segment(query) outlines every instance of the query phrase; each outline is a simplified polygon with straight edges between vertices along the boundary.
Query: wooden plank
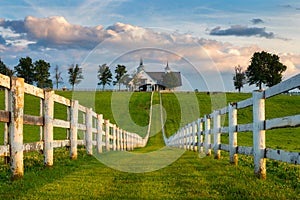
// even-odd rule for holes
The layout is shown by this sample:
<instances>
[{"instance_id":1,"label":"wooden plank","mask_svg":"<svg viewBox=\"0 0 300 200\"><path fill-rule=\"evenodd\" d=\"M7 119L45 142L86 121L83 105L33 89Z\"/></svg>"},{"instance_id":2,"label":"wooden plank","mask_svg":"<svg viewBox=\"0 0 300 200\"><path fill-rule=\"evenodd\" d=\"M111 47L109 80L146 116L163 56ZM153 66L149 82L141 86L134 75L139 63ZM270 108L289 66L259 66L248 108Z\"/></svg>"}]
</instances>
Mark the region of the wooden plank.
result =
<instances>
[{"instance_id":1,"label":"wooden plank","mask_svg":"<svg viewBox=\"0 0 300 200\"><path fill-rule=\"evenodd\" d=\"M0 110L0 122L5 122L6 123L10 122L10 112L8 111Z\"/></svg>"},{"instance_id":2,"label":"wooden plank","mask_svg":"<svg viewBox=\"0 0 300 200\"><path fill-rule=\"evenodd\" d=\"M44 124L44 118L41 116L36 116L28 115L24 114L23 119L23 124L32 125L39 126L43 126Z\"/></svg>"},{"instance_id":3,"label":"wooden plank","mask_svg":"<svg viewBox=\"0 0 300 200\"><path fill-rule=\"evenodd\" d=\"M77 126L78 122L78 100L73 100L71 101L70 116L70 159L73 160L77 159L78 155L77 151L78 137L78 130Z\"/></svg>"},{"instance_id":4,"label":"wooden plank","mask_svg":"<svg viewBox=\"0 0 300 200\"><path fill-rule=\"evenodd\" d=\"M265 90L265 98L269 98L278 94L280 94L287 91L291 90L295 88L300 87L300 74L298 74L293 77L282 82Z\"/></svg>"},{"instance_id":5,"label":"wooden plank","mask_svg":"<svg viewBox=\"0 0 300 200\"><path fill-rule=\"evenodd\" d=\"M10 77L6 76L2 74L0 74L0 86L2 86L6 88L10 89Z\"/></svg>"},{"instance_id":6,"label":"wooden plank","mask_svg":"<svg viewBox=\"0 0 300 200\"><path fill-rule=\"evenodd\" d=\"M253 156L253 147L238 146L236 148L236 152L239 154L248 155L249 156Z\"/></svg>"},{"instance_id":7,"label":"wooden plank","mask_svg":"<svg viewBox=\"0 0 300 200\"><path fill-rule=\"evenodd\" d=\"M83 145L81 146L85 145L85 141L83 140L77 140L77 145Z\"/></svg>"},{"instance_id":8,"label":"wooden plank","mask_svg":"<svg viewBox=\"0 0 300 200\"><path fill-rule=\"evenodd\" d=\"M53 96L54 101L63 105L70 106L71 104L71 103L70 99L68 99L62 96L55 94Z\"/></svg>"},{"instance_id":9,"label":"wooden plank","mask_svg":"<svg viewBox=\"0 0 300 200\"><path fill-rule=\"evenodd\" d=\"M219 113L220 115L224 115L224 114L228 113L228 107L225 107L221 109L220 108Z\"/></svg>"},{"instance_id":10,"label":"wooden plank","mask_svg":"<svg viewBox=\"0 0 300 200\"><path fill-rule=\"evenodd\" d=\"M53 140L53 148L58 148L63 147L70 146L70 140Z\"/></svg>"},{"instance_id":11,"label":"wooden plank","mask_svg":"<svg viewBox=\"0 0 300 200\"><path fill-rule=\"evenodd\" d=\"M229 150L230 148L228 144L220 144L219 147L220 150L223 150L229 152Z\"/></svg>"},{"instance_id":12,"label":"wooden plank","mask_svg":"<svg viewBox=\"0 0 300 200\"><path fill-rule=\"evenodd\" d=\"M237 104L236 107L238 109L245 108L253 105L253 98L252 97L247 99L236 103Z\"/></svg>"},{"instance_id":13,"label":"wooden plank","mask_svg":"<svg viewBox=\"0 0 300 200\"><path fill-rule=\"evenodd\" d=\"M276 118L268 120L266 120L266 130L277 128L294 127L299 126L300 124L300 115L296 115L292 116L289 116L280 118Z\"/></svg>"},{"instance_id":14,"label":"wooden plank","mask_svg":"<svg viewBox=\"0 0 300 200\"><path fill-rule=\"evenodd\" d=\"M72 124L68 121L63 120L59 119L54 119L53 122L53 126L55 127L66 128L70 128L70 124Z\"/></svg>"},{"instance_id":15,"label":"wooden plank","mask_svg":"<svg viewBox=\"0 0 300 200\"><path fill-rule=\"evenodd\" d=\"M77 124L77 126L78 130L82 130L85 131L86 129L86 125L82 124Z\"/></svg>"},{"instance_id":16,"label":"wooden plank","mask_svg":"<svg viewBox=\"0 0 300 200\"><path fill-rule=\"evenodd\" d=\"M93 154L92 147L93 149L92 142L92 109L90 108L86 108L86 129L85 133L86 145L86 151L87 155L91 155Z\"/></svg>"},{"instance_id":17,"label":"wooden plank","mask_svg":"<svg viewBox=\"0 0 300 200\"><path fill-rule=\"evenodd\" d=\"M221 127L220 130L221 133L228 133L229 132L229 128L227 127Z\"/></svg>"},{"instance_id":18,"label":"wooden plank","mask_svg":"<svg viewBox=\"0 0 300 200\"><path fill-rule=\"evenodd\" d=\"M38 151L43 150L44 142L40 141L38 142L36 142L23 144L23 151L26 152Z\"/></svg>"},{"instance_id":19,"label":"wooden plank","mask_svg":"<svg viewBox=\"0 0 300 200\"><path fill-rule=\"evenodd\" d=\"M86 107L83 106L79 104L78 106L78 110L84 113L86 112Z\"/></svg>"},{"instance_id":20,"label":"wooden plank","mask_svg":"<svg viewBox=\"0 0 300 200\"><path fill-rule=\"evenodd\" d=\"M34 86L26 83L24 83L24 88L25 86L24 90L26 94L28 94L44 99L44 90L40 88Z\"/></svg>"},{"instance_id":21,"label":"wooden plank","mask_svg":"<svg viewBox=\"0 0 300 200\"><path fill-rule=\"evenodd\" d=\"M247 124L241 124L237 125L237 132L249 132L253 131L253 124L251 123Z\"/></svg>"},{"instance_id":22,"label":"wooden plank","mask_svg":"<svg viewBox=\"0 0 300 200\"><path fill-rule=\"evenodd\" d=\"M295 164L299 165L300 163L300 152L290 152L282 150L276 150L268 148L266 148L266 158L267 158L283 162L292 163L290 164Z\"/></svg>"}]
</instances>

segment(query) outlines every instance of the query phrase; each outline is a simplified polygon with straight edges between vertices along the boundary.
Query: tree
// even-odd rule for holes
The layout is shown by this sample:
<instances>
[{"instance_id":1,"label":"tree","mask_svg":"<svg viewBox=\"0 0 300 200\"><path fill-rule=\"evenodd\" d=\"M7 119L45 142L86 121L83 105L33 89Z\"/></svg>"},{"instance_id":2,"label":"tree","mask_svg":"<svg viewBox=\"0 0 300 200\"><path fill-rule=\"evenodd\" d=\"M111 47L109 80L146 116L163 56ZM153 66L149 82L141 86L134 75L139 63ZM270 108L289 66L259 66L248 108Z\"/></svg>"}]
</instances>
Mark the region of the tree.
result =
<instances>
[{"instance_id":1,"label":"tree","mask_svg":"<svg viewBox=\"0 0 300 200\"><path fill-rule=\"evenodd\" d=\"M246 74L243 70L242 72L242 67L239 65L235 67L235 73L233 77L234 85L236 90L237 89L240 93L241 89L246 82Z\"/></svg>"},{"instance_id":2,"label":"tree","mask_svg":"<svg viewBox=\"0 0 300 200\"><path fill-rule=\"evenodd\" d=\"M14 70L9 69L4 63L1 59L0 57L0 73L7 76L12 77L14 74Z\"/></svg>"},{"instance_id":3,"label":"tree","mask_svg":"<svg viewBox=\"0 0 300 200\"><path fill-rule=\"evenodd\" d=\"M122 78L127 72L126 67L123 65L117 65L116 69L115 70L116 76L115 74L115 79L116 79L113 83L114 85L118 84L119 88L119 92L120 90L120 85L123 84L122 79Z\"/></svg>"},{"instance_id":4,"label":"tree","mask_svg":"<svg viewBox=\"0 0 300 200\"><path fill-rule=\"evenodd\" d=\"M20 58L19 60L19 64L16 66L14 68L16 72L18 77L20 77L24 78L26 83L31 84L33 84L35 80L34 66L31 58L27 56L26 58Z\"/></svg>"},{"instance_id":5,"label":"tree","mask_svg":"<svg viewBox=\"0 0 300 200\"><path fill-rule=\"evenodd\" d=\"M270 87L276 84L281 82L282 78L282 73L288 68L279 61L279 57L277 55L268 53L264 51L261 52L255 52L251 58L251 62L246 71L246 74L248 78L248 81L249 85L256 84L257 88L258 86L261 91L262 87L262 84L265 84Z\"/></svg>"},{"instance_id":6,"label":"tree","mask_svg":"<svg viewBox=\"0 0 300 200\"><path fill-rule=\"evenodd\" d=\"M74 65L73 63L68 69L69 79L69 83L70 83L72 87L72 91L74 91L74 86L79 84L83 78L82 72L82 68L79 67L78 64Z\"/></svg>"},{"instance_id":7,"label":"tree","mask_svg":"<svg viewBox=\"0 0 300 200\"><path fill-rule=\"evenodd\" d=\"M58 89L58 85L61 84L63 84L63 80L61 74L63 73L59 70L59 66L57 64L54 70L55 74L54 75L54 80L56 85L56 89Z\"/></svg>"},{"instance_id":8,"label":"tree","mask_svg":"<svg viewBox=\"0 0 300 200\"><path fill-rule=\"evenodd\" d=\"M172 72L168 72L164 74L163 77L162 84L166 87L170 89L172 89L179 86L179 82L178 78L175 74L175 73Z\"/></svg>"},{"instance_id":9,"label":"tree","mask_svg":"<svg viewBox=\"0 0 300 200\"><path fill-rule=\"evenodd\" d=\"M127 89L128 89L129 85L129 83L131 79L129 75L130 74L125 74L125 76L124 74L120 80L121 83L124 84Z\"/></svg>"},{"instance_id":10,"label":"tree","mask_svg":"<svg viewBox=\"0 0 300 200\"><path fill-rule=\"evenodd\" d=\"M103 65L99 65L98 74L98 79L101 81L97 84L100 85L102 85L102 90L104 90L105 86L106 85L110 85L110 84L112 80L112 74L109 68L106 64L101 64Z\"/></svg>"},{"instance_id":11,"label":"tree","mask_svg":"<svg viewBox=\"0 0 300 200\"><path fill-rule=\"evenodd\" d=\"M141 77L140 77L139 73L134 73L132 76L132 80L131 81L133 86L133 90L137 90L135 89L140 85L141 81Z\"/></svg>"},{"instance_id":12,"label":"tree","mask_svg":"<svg viewBox=\"0 0 300 200\"><path fill-rule=\"evenodd\" d=\"M44 88L52 88L53 86L52 81L50 78L50 63L47 62L43 60L39 60L34 63L34 67L35 81L37 85L37 87Z\"/></svg>"}]
</instances>

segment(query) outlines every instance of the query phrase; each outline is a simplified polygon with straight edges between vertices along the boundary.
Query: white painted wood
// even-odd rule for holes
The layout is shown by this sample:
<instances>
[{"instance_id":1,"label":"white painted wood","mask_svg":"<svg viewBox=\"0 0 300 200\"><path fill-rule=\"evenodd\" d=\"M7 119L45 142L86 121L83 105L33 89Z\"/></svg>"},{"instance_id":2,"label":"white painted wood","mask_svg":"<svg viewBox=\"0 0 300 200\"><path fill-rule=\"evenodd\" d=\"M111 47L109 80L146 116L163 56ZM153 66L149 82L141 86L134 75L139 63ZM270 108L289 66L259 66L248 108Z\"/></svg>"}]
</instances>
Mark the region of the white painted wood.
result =
<instances>
[{"instance_id":1,"label":"white painted wood","mask_svg":"<svg viewBox=\"0 0 300 200\"><path fill-rule=\"evenodd\" d=\"M230 163L237 165L238 163L238 155L236 154L237 140L237 113L236 104L229 104L228 108L229 108L228 118L229 126L229 145L230 159Z\"/></svg>"},{"instance_id":2,"label":"white painted wood","mask_svg":"<svg viewBox=\"0 0 300 200\"><path fill-rule=\"evenodd\" d=\"M58 148L65 147L70 145L70 141L68 140L54 140L53 143L53 148Z\"/></svg>"},{"instance_id":3,"label":"white painted wood","mask_svg":"<svg viewBox=\"0 0 300 200\"><path fill-rule=\"evenodd\" d=\"M220 150L223 150L229 152L230 150L230 145L226 144L220 144Z\"/></svg>"},{"instance_id":4,"label":"white painted wood","mask_svg":"<svg viewBox=\"0 0 300 200\"><path fill-rule=\"evenodd\" d=\"M7 145L8 145L9 141L8 131L9 129L8 124L10 123L4 123L4 143L2 144ZM5 100L5 111L9 111L9 91L6 87L4 90L5 94L5 98L4 96ZM1 73L0 76L2 75ZM0 82L1 84L1 79Z\"/></svg>"},{"instance_id":5,"label":"white painted wood","mask_svg":"<svg viewBox=\"0 0 300 200\"><path fill-rule=\"evenodd\" d=\"M267 158L283 162L292 163L290 164L295 164L299 165L300 163L300 156L299 152L289 152L282 150L276 150L268 148L266 150L266 158Z\"/></svg>"},{"instance_id":6,"label":"white painted wood","mask_svg":"<svg viewBox=\"0 0 300 200\"><path fill-rule=\"evenodd\" d=\"M102 143L103 139L102 141L103 133L103 116L104 115L101 114L97 115L97 153L102 153Z\"/></svg>"},{"instance_id":7,"label":"white painted wood","mask_svg":"<svg viewBox=\"0 0 300 200\"><path fill-rule=\"evenodd\" d=\"M54 104L53 97L54 91L45 91L44 110L44 165L50 167L53 165L53 124L54 108Z\"/></svg>"},{"instance_id":8,"label":"white painted wood","mask_svg":"<svg viewBox=\"0 0 300 200\"><path fill-rule=\"evenodd\" d=\"M23 158L23 126L24 104L24 78L19 78L13 77L11 81L10 103L9 107L11 112L11 120L9 126L9 136L10 158L10 163L11 179L14 180L18 179L23 178L24 173Z\"/></svg>"},{"instance_id":9,"label":"white painted wood","mask_svg":"<svg viewBox=\"0 0 300 200\"><path fill-rule=\"evenodd\" d=\"M238 102L237 103L237 104L236 108L239 109L248 107L253 105L253 98L251 98L253 97L249 98L245 100Z\"/></svg>"},{"instance_id":10,"label":"white painted wood","mask_svg":"<svg viewBox=\"0 0 300 200\"><path fill-rule=\"evenodd\" d=\"M105 121L105 141L106 151L110 151L110 125L109 120L105 120L104 123Z\"/></svg>"},{"instance_id":11,"label":"white painted wood","mask_svg":"<svg viewBox=\"0 0 300 200\"><path fill-rule=\"evenodd\" d=\"M93 153L92 136L92 109L90 108L86 108L86 121L85 119L86 125L85 137L86 143L86 151L87 155L92 155Z\"/></svg>"},{"instance_id":12,"label":"white painted wood","mask_svg":"<svg viewBox=\"0 0 300 200\"><path fill-rule=\"evenodd\" d=\"M84 124L79 124L78 122L77 126L78 130L86 131L86 125ZM84 139L84 138L83 137L83 139Z\"/></svg>"},{"instance_id":13,"label":"white painted wood","mask_svg":"<svg viewBox=\"0 0 300 200\"><path fill-rule=\"evenodd\" d=\"M70 127L70 122L68 121L63 120L59 119L53 119L53 126L56 127L64 128L69 129Z\"/></svg>"},{"instance_id":14,"label":"white painted wood","mask_svg":"<svg viewBox=\"0 0 300 200\"><path fill-rule=\"evenodd\" d=\"M280 118L270 119L271 120L266 120L266 130L267 130L275 128L279 128L292 127L299 126L300 124L300 115L296 115L292 116L288 116Z\"/></svg>"},{"instance_id":15,"label":"white painted wood","mask_svg":"<svg viewBox=\"0 0 300 200\"><path fill-rule=\"evenodd\" d=\"M198 119L197 122L198 130L197 128L197 132L198 138L197 136L198 140L197 142L198 144L198 151L199 153L203 153L204 152L203 149L203 123L202 119Z\"/></svg>"},{"instance_id":16,"label":"white painted wood","mask_svg":"<svg viewBox=\"0 0 300 200\"><path fill-rule=\"evenodd\" d=\"M214 158L216 159L220 159L221 154L220 153L219 146L221 142L221 136L220 132L221 122L221 117L219 112L218 110L213 112L214 120L214 130L213 128L214 134Z\"/></svg>"},{"instance_id":17,"label":"white painted wood","mask_svg":"<svg viewBox=\"0 0 300 200\"><path fill-rule=\"evenodd\" d=\"M78 110L84 113L86 112L86 107L83 106L79 104L78 106ZM82 118L85 119L85 117Z\"/></svg>"},{"instance_id":18,"label":"white painted wood","mask_svg":"<svg viewBox=\"0 0 300 200\"><path fill-rule=\"evenodd\" d=\"M265 91L265 98L268 98L282 93L293 89L296 88L300 87L300 74L294 76L293 77L282 82L276 85L269 88Z\"/></svg>"},{"instance_id":19,"label":"white painted wood","mask_svg":"<svg viewBox=\"0 0 300 200\"><path fill-rule=\"evenodd\" d=\"M264 152L266 147L265 144L265 131L263 126L262 125L265 119L265 105L264 92L253 91L253 139L254 161L254 171L255 175L259 178L264 179L266 178L266 160L264 157Z\"/></svg>"},{"instance_id":20,"label":"white painted wood","mask_svg":"<svg viewBox=\"0 0 300 200\"><path fill-rule=\"evenodd\" d=\"M40 88L34 86L26 83L24 83L25 90L23 91L27 94L28 94L44 99L44 90Z\"/></svg>"},{"instance_id":21,"label":"white painted wood","mask_svg":"<svg viewBox=\"0 0 300 200\"><path fill-rule=\"evenodd\" d=\"M0 74L0 86L2 86L8 89L12 88L11 87L10 82L10 77L6 76L2 74Z\"/></svg>"},{"instance_id":22,"label":"white painted wood","mask_svg":"<svg viewBox=\"0 0 300 200\"><path fill-rule=\"evenodd\" d=\"M197 129L197 125L195 121L192 123L192 149L193 151L197 151L196 140L197 142L197 134L196 136Z\"/></svg>"},{"instance_id":23,"label":"white painted wood","mask_svg":"<svg viewBox=\"0 0 300 200\"><path fill-rule=\"evenodd\" d=\"M54 97L54 101L63 105L70 106L71 104L71 100L59 95L55 94L54 93L53 99Z\"/></svg>"},{"instance_id":24,"label":"white painted wood","mask_svg":"<svg viewBox=\"0 0 300 200\"><path fill-rule=\"evenodd\" d=\"M253 123L248 123L250 124L241 124L237 125L237 131L240 132L249 132L253 131Z\"/></svg>"},{"instance_id":25,"label":"white painted wood","mask_svg":"<svg viewBox=\"0 0 300 200\"><path fill-rule=\"evenodd\" d=\"M42 99L40 99L40 113L39 113L42 118L43 116L43 112L44 114L43 108L44 100ZM43 127L41 126L39 127L40 131L39 129L40 141L44 140L43 139Z\"/></svg>"},{"instance_id":26,"label":"white painted wood","mask_svg":"<svg viewBox=\"0 0 300 200\"><path fill-rule=\"evenodd\" d=\"M74 160L77 159L77 153L78 135L78 131L77 127L78 123L78 102L77 100L73 100L71 101L70 116L70 159Z\"/></svg>"},{"instance_id":27,"label":"white painted wood","mask_svg":"<svg viewBox=\"0 0 300 200\"><path fill-rule=\"evenodd\" d=\"M254 153L252 152L254 151L253 147L238 146L236 151L237 151L238 154L248 155L249 156L253 156Z\"/></svg>"},{"instance_id":28,"label":"white painted wood","mask_svg":"<svg viewBox=\"0 0 300 200\"><path fill-rule=\"evenodd\" d=\"M220 130L221 133L229 133L229 127L221 127Z\"/></svg>"},{"instance_id":29,"label":"white painted wood","mask_svg":"<svg viewBox=\"0 0 300 200\"><path fill-rule=\"evenodd\" d=\"M115 146L117 145L116 140L116 126L114 123L113 127L113 131L112 129L113 135L113 151L116 151L117 147Z\"/></svg>"},{"instance_id":30,"label":"white painted wood","mask_svg":"<svg viewBox=\"0 0 300 200\"><path fill-rule=\"evenodd\" d=\"M221 115L223 115L228 113L228 107L225 107L221 109L220 108L219 113Z\"/></svg>"},{"instance_id":31,"label":"white painted wood","mask_svg":"<svg viewBox=\"0 0 300 200\"><path fill-rule=\"evenodd\" d=\"M205 153L208 157L209 156L211 155L211 151L210 147L211 143L210 126L210 123L211 119L207 117L209 116L205 115L204 120L205 118L205 142L204 140L205 148Z\"/></svg>"}]
</instances>

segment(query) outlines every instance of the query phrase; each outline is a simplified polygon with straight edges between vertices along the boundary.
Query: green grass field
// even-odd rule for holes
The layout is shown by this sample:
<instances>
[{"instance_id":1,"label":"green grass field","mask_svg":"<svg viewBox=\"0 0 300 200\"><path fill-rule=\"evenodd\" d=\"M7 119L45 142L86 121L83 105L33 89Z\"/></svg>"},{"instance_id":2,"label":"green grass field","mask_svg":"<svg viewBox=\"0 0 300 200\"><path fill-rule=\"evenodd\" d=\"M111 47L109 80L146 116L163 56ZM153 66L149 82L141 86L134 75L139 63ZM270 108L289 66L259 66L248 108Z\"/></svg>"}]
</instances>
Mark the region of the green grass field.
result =
<instances>
[{"instance_id":1,"label":"green grass field","mask_svg":"<svg viewBox=\"0 0 300 200\"><path fill-rule=\"evenodd\" d=\"M0 199L145 199L295 199L300 198L300 170L299 166L267 160L267 180L263 181L254 177L253 170L253 157L239 155L239 166L229 164L229 154L222 151L221 160L216 160L211 157L200 158L196 152L186 152L176 161L162 169L146 173L126 173L109 168L94 157L85 155L85 148L79 147L79 159L75 161L69 160L69 153L65 148L55 149L53 168L43 168L43 156L37 152L26 153L24 162L25 168L24 180L10 182L9 166L0 162ZM138 130L143 134L149 118L149 107L150 93L134 93L130 96L126 93L114 94L110 92L100 92L94 94L95 100L86 100L87 93L77 94L81 98L84 105L92 107L99 113L103 113L105 118L117 123L111 108L113 94L117 103L123 102L117 113L122 117L125 107ZM177 130L180 126L197 118L199 113L201 117L212 112L210 96L205 93L196 93L198 109L193 104L190 108L188 104L182 105L182 101L194 101L193 93L185 93L177 94L167 93L162 95L166 121L165 130L169 136ZM300 134L300 127L270 130L266 133L266 146L270 147L299 152ZM279 95L266 101L266 119L300 113L300 96ZM161 132L153 133L146 148L135 149L136 153L145 153L157 150L164 146ZM28 95L25 100L25 113L32 114L38 114L39 100ZM39 140L38 127L26 126L24 130L24 142ZM252 118L251 109L247 108L238 112L238 123L249 123ZM238 144L252 146L252 133L238 133ZM156 129L159 125L157 104L159 104L159 97L156 92L153 99L155 109L152 128ZM226 95L226 102L238 101L248 98L252 95L231 93ZM55 105L55 118L66 119L66 107L59 105ZM65 138L66 131L62 129L56 129L54 135L55 139ZM58 93L71 99L72 94L68 92ZM222 135L222 142L228 143L228 135ZM3 109L3 99L0 99L0 109ZM188 112L182 114L180 106ZM3 123L0 123L0 131L3 132ZM2 134L0 140L4 140Z\"/></svg>"}]
</instances>

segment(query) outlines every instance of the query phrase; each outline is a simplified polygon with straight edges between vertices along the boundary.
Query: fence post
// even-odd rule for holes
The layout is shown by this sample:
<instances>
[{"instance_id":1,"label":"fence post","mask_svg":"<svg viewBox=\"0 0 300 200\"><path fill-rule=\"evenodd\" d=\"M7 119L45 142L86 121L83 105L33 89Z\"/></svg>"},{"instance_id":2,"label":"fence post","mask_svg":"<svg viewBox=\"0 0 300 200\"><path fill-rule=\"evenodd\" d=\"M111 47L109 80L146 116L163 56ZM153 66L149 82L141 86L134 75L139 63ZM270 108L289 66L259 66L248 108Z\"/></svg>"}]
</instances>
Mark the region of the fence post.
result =
<instances>
[{"instance_id":1,"label":"fence post","mask_svg":"<svg viewBox=\"0 0 300 200\"><path fill-rule=\"evenodd\" d=\"M257 177L262 179L266 179L266 167L265 150L266 146L265 145L265 129L264 125L265 119L265 105L264 92L254 91L253 94L253 139L254 161L254 172Z\"/></svg>"},{"instance_id":2,"label":"fence post","mask_svg":"<svg viewBox=\"0 0 300 200\"><path fill-rule=\"evenodd\" d=\"M23 126L24 104L24 79L20 78L12 77L11 80L10 104L11 117L11 121L9 125L9 132L10 162L11 180L15 180L23 178L24 173L23 156Z\"/></svg>"},{"instance_id":3,"label":"fence post","mask_svg":"<svg viewBox=\"0 0 300 200\"><path fill-rule=\"evenodd\" d=\"M198 151L199 153L203 153L203 133L202 135L203 127L202 122L200 118L199 118L197 122L198 126L197 132L198 138L197 137L198 143L197 141L198 145Z\"/></svg>"},{"instance_id":4,"label":"fence post","mask_svg":"<svg viewBox=\"0 0 300 200\"><path fill-rule=\"evenodd\" d=\"M77 145L78 131L77 127L78 121L78 101L76 100L71 100L70 117L70 159L75 160L77 159Z\"/></svg>"},{"instance_id":5,"label":"fence post","mask_svg":"<svg viewBox=\"0 0 300 200\"><path fill-rule=\"evenodd\" d=\"M236 108L237 104L235 103L229 103L228 107L229 109L228 113L229 127L229 145L230 159L230 163L237 165L238 163L238 155L236 151L237 145L237 110Z\"/></svg>"},{"instance_id":6,"label":"fence post","mask_svg":"<svg viewBox=\"0 0 300 200\"><path fill-rule=\"evenodd\" d=\"M220 111L219 110L215 110L217 111L214 111L213 116L214 114L214 158L216 159L220 159L220 151L219 147L221 139L220 127L221 127Z\"/></svg>"},{"instance_id":7,"label":"fence post","mask_svg":"<svg viewBox=\"0 0 300 200\"><path fill-rule=\"evenodd\" d=\"M43 108L44 100L42 99L40 99L40 116L43 117L43 111L44 113ZM40 139L41 142L43 139L43 127L41 126L39 127L40 131L39 129Z\"/></svg>"},{"instance_id":8,"label":"fence post","mask_svg":"<svg viewBox=\"0 0 300 200\"><path fill-rule=\"evenodd\" d=\"M7 145L9 144L9 133L8 135L9 129L9 123L4 123L4 143L2 144ZM9 91L6 87L5 89L5 111L9 111L10 108L9 107L10 92ZM5 164L8 164L9 162L9 157L6 152L4 159Z\"/></svg>"},{"instance_id":9,"label":"fence post","mask_svg":"<svg viewBox=\"0 0 300 200\"><path fill-rule=\"evenodd\" d=\"M116 129L116 137L117 135L116 142L116 147L117 151L120 151L120 129L118 126Z\"/></svg>"},{"instance_id":10,"label":"fence post","mask_svg":"<svg viewBox=\"0 0 300 200\"><path fill-rule=\"evenodd\" d=\"M117 147L116 146L116 126L114 123L113 128L113 151L116 151Z\"/></svg>"},{"instance_id":11,"label":"fence post","mask_svg":"<svg viewBox=\"0 0 300 200\"><path fill-rule=\"evenodd\" d=\"M87 155L91 155L93 154L93 150L92 137L93 136L92 131L92 122L93 124L92 118L93 120L92 115L92 109L90 108L86 108L85 120L86 124L85 138L86 146L86 151Z\"/></svg>"},{"instance_id":12,"label":"fence post","mask_svg":"<svg viewBox=\"0 0 300 200\"><path fill-rule=\"evenodd\" d=\"M119 133L120 139L119 137L120 141L120 150L123 151L124 150L123 147L123 133L122 135L123 130L121 129L120 128Z\"/></svg>"},{"instance_id":13,"label":"fence post","mask_svg":"<svg viewBox=\"0 0 300 200\"><path fill-rule=\"evenodd\" d=\"M105 139L106 151L110 151L110 133L109 135L110 131L110 125L109 120L105 120Z\"/></svg>"},{"instance_id":14,"label":"fence post","mask_svg":"<svg viewBox=\"0 0 300 200\"><path fill-rule=\"evenodd\" d=\"M197 137L196 139L197 135L196 136L197 126L195 120L192 124L192 150L195 151L196 151L197 147L196 146L196 141Z\"/></svg>"},{"instance_id":15,"label":"fence post","mask_svg":"<svg viewBox=\"0 0 300 200\"><path fill-rule=\"evenodd\" d=\"M211 141L210 128L210 124L211 118L210 120L209 116L205 115L205 152L207 156L210 156L211 154L211 147L210 149Z\"/></svg>"},{"instance_id":16,"label":"fence post","mask_svg":"<svg viewBox=\"0 0 300 200\"><path fill-rule=\"evenodd\" d=\"M102 145L103 129L103 116L104 115L101 114L97 115L97 153L102 153Z\"/></svg>"},{"instance_id":17,"label":"fence post","mask_svg":"<svg viewBox=\"0 0 300 200\"><path fill-rule=\"evenodd\" d=\"M53 165L53 122L54 108L54 104L53 97L54 91L50 90L49 91L45 91L44 110L44 165L48 167L54 166Z\"/></svg>"}]
</instances>

